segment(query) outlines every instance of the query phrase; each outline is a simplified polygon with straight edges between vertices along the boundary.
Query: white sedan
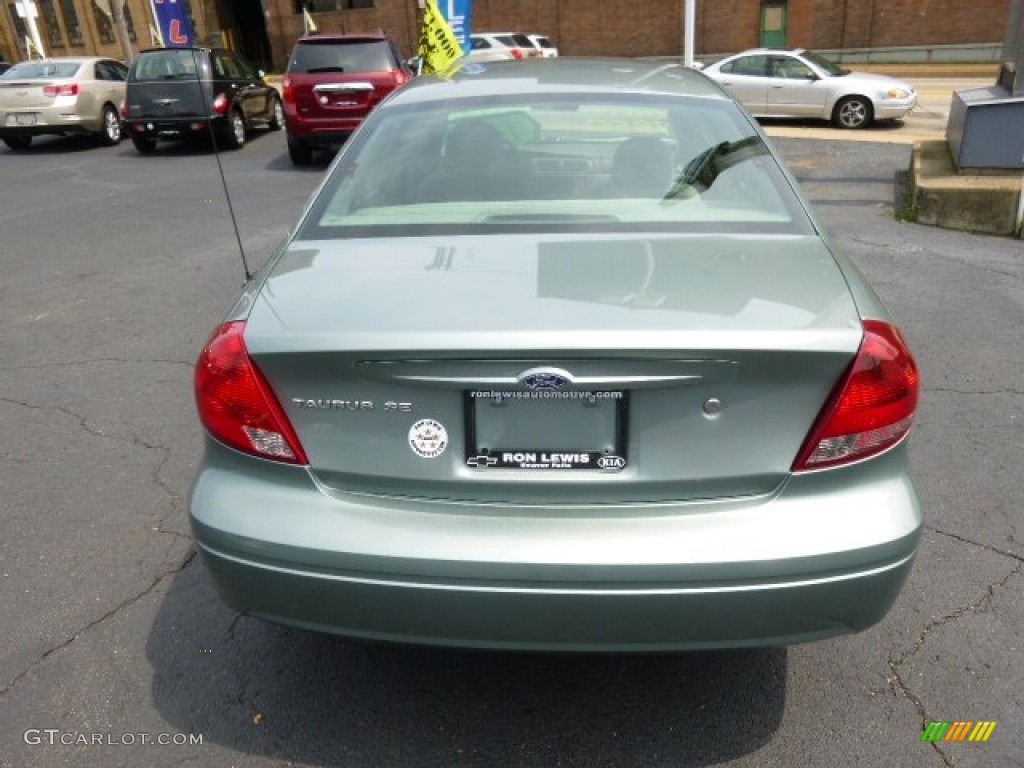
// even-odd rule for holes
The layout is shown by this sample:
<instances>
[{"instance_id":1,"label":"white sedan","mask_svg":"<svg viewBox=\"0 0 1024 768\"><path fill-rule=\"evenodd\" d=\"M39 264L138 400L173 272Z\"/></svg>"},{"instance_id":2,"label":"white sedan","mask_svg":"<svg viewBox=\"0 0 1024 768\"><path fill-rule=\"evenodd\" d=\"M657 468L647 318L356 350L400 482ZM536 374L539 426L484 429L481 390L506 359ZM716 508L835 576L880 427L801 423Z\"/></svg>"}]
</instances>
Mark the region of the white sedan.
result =
<instances>
[{"instance_id":1,"label":"white sedan","mask_svg":"<svg viewBox=\"0 0 1024 768\"><path fill-rule=\"evenodd\" d=\"M917 105L917 93L909 83L883 75L855 72L841 68L809 50L754 49L728 57L704 68L703 72L726 88L756 117L805 117L829 120L838 128L852 129L865 128L877 121L901 119Z\"/></svg>"}]
</instances>

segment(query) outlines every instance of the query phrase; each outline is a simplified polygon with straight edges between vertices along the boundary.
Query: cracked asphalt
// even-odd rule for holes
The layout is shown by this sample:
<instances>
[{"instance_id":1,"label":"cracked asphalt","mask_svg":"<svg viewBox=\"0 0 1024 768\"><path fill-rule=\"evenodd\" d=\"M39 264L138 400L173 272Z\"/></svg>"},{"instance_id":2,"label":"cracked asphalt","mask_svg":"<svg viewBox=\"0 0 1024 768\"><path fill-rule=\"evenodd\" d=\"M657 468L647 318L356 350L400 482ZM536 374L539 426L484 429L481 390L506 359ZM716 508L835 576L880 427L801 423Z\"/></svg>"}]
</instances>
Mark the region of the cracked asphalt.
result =
<instances>
[{"instance_id":1,"label":"cracked asphalt","mask_svg":"<svg viewBox=\"0 0 1024 768\"><path fill-rule=\"evenodd\" d=\"M899 223L892 214L911 149L896 143L779 138L775 140L839 245L862 268L902 324L921 364L924 390L911 453L929 524L911 580L887 619L860 635L792 648L674 655L585 657L454 652L364 644L269 625L235 614L220 603L193 552L183 503L201 444L191 396L192 360L241 285L242 272L214 157L202 150L163 147L155 157L138 157L129 144L102 149L80 139L43 140L29 153L0 152L4 191L0 212L0 516L0 766L388 766L617 766L642 768L700 766L1024 766L1024 599L1021 469L1024 465L1024 243ZM253 267L262 262L289 229L324 168L292 169L281 134L266 134L223 158L243 241ZM999 723L985 744L920 742L928 720L995 720ZM185 744L150 744L162 735Z\"/></svg>"}]
</instances>

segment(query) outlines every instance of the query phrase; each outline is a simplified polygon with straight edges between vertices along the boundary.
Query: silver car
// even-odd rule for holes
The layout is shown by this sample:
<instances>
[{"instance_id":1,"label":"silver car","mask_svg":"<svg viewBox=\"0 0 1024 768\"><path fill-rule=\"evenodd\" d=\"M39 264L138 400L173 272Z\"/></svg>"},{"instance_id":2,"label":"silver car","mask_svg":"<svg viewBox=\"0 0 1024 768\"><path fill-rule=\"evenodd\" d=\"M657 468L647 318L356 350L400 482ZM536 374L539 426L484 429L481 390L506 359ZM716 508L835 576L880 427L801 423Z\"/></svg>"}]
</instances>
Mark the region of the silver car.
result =
<instances>
[{"instance_id":1,"label":"silver car","mask_svg":"<svg viewBox=\"0 0 1024 768\"><path fill-rule=\"evenodd\" d=\"M862 630L883 619L909 573L922 529L922 512L908 468L906 442L918 401L918 371L903 337L855 267L834 249L755 122L710 79L676 64L566 58L478 65L412 81L382 103L342 149L291 235L248 286L199 354L194 385L206 443L189 501L197 550L227 602L238 611L276 622L362 638L468 647L589 651L660 650L788 644Z\"/></svg>"},{"instance_id":2,"label":"silver car","mask_svg":"<svg viewBox=\"0 0 1024 768\"><path fill-rule=\"evenodd\" d=\"M808 50L754 49L726 58L704 68L703 72L720 83L756 117L802 117L829 120L838 128L851 129L867 128L877 121L902 119L917 105L917 94L911 84L884 75L854 72L840 67Z\"/></svg>"},{"instance_id":3,"label":"silver car","mask_svg":"<svg viewBox=\"0 0 1024 768\"><path fill-rule=\"evenodd\" d=\"M10 149L26 149L36 135L67 135L81 133L94 135L107 145L117 144L122 138L121 106L124 102L128 69L126 65L116 60L94 57L58 57L49 59L24 61L16 64L0 76L0 138Z\"/></svg>"}]
</instances>

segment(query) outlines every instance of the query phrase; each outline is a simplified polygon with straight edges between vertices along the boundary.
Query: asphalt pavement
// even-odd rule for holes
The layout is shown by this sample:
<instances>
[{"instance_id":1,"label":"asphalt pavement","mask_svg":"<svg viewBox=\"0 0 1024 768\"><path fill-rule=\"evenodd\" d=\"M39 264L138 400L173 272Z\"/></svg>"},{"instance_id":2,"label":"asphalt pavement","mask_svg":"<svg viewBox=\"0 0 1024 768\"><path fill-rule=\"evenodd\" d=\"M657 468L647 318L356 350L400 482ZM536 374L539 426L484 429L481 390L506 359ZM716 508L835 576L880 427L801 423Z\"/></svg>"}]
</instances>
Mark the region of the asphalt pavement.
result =
<instances>
[{"instance_id":1,"label":"asphalt pavement","mask_svg":"<svg viewBox=\"0 0 1024 768\"><path fill-rule=\"evenodd\" d=\"M192 361L242 284L242 270L214 157L201 149L169 148L142 158L128 144L102 149L80 139L44 140L28 153L0 152L5 191L0 213L0 521L0 767L69 766L343 766L347 768L620 766L624 768L878 766L983 768L1024 765L1024 677L1020 631L1024 623L1024 544L1021 533L1024 397L1024 243L899 222L893 203L911 148L883 131L841 132L817 126L828 138L777 135L776 142L841 249L865 272L904 329L922 369L923 393L910 451L928 520L923 546L908 585L885 621L862 634L792 648L653 656L573 656L454 652L365 644L266 624L234 613L221 604L192 549L184 502L201 443L191 395ZM323 165L298 170L289 163L282 134L269 133L222 157L249 262L258 267L286 233L323 174ZM920 741L930 720L998 722L987 743Z\"/></svg>"}]
</instances>

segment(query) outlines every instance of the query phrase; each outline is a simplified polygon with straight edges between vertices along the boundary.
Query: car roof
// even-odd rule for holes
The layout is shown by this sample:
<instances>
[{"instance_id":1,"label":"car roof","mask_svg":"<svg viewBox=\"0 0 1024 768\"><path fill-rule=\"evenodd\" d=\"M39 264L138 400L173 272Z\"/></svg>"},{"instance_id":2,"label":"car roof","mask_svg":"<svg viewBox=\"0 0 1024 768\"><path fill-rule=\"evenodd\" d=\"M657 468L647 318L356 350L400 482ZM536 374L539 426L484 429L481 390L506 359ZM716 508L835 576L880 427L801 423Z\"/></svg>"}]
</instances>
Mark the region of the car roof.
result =
<instances>
[{"instance_id":1,"label":"car roof","mask_svg":"<svg viewBox=\"0 0 1024 768\"><path fill-rule=\"evenodd\" d=\"M502 95L510 96L543 93L600 93L621 92L698 96L729 101L730 97L712 80L698 71L675 62L620 58L563 57L559 58L488 62L460 62L444 72L416 78L394 94L392 98L396 103L423 103L453 98Z\"/></svg>"},{"instance_id":2,"label":"car roof","mask_svg":"<svg viewBox=\"0 0 1024 768\"><path fill-rule=\"evenodd\" d=\"M337 43L369 42L386 41L390 39L388 35L368 33L360 33L358 34L319 34L303 36L297 40L297 44L306 43L324 44Z\"/></svg>"},{"instance_id":3,"label":"car roof","mask_svg":"<svg viewBox=\"0 0 1024 768\"><path fill-rule=\"evenodd\" d=\"M234 53L223 48L218 47L200 46L188 47L190 46L174 46L172 47L159 47L146 49L139 52L139 55L157 53L181 51L188 51L200 53L218 52L223 53Z\"/></svg>"},{"instance_id":4,"label":"car roof","mask_svg":"<svg viewBox=\"0 0 1024 768\"><path fill-rule=\"evenodd\" d=\"M55 57L47 57L43 59L28 59L23 61L15 62L13 64L41 63L52 62L75 63L83 63L99 61L117 61L115 57L101 56L57 56Z\"/></svg>"}]
</instances>

